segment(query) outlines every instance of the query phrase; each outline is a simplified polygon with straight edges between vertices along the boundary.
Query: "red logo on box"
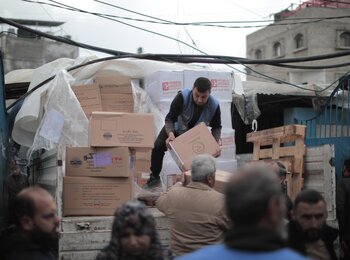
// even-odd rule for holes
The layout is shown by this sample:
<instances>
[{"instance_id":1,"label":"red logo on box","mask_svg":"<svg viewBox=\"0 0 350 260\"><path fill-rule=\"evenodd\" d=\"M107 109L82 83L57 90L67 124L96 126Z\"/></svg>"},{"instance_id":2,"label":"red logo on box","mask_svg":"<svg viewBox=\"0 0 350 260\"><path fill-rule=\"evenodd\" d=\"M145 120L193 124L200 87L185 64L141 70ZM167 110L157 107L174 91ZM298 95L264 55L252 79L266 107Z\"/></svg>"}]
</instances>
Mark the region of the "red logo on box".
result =
<instances>
[{"instance_id":1,"label":"red logo on box","mask_svg":"<svg viewBox=\"0 0 350 260\"><path fill-rule=\"evenodd\" d=\"M165 91L169 90L169 86L168 82L162 82L162 87L163 91Z\"/></svg>"},{"instance_id":2,"label":"red logo on box","mask_svg":"<svg viewBox=\"0 0 350 260\"><path fill-rule=\"evenodd\" d=\"M215 79L211 79L211 83L213 88L217 87L217 80Z\"/></svg>"},{"instance_id":3,"label":"red logo on box","mask_svg":"<svg viewBox=\"0 0 350 260\"><path fill-rule=\"evenodd\" d=\"M204 143L200 142L196 142L192 145L192 149L194 153L199 154L203 154L205 150L205 146Z\"/></svg>"},{"instance_id":4,"label":"red logo on box","mask_svg":"<svg viewBox=\"0 0 350 260\"><path fill-rule=\"evenodd\" d=\"M162 82L162 88L163 92L174 91L178 91L182 89L182 82L180 81L164 81L166 82Z\"/></svg>"}]
</instances>

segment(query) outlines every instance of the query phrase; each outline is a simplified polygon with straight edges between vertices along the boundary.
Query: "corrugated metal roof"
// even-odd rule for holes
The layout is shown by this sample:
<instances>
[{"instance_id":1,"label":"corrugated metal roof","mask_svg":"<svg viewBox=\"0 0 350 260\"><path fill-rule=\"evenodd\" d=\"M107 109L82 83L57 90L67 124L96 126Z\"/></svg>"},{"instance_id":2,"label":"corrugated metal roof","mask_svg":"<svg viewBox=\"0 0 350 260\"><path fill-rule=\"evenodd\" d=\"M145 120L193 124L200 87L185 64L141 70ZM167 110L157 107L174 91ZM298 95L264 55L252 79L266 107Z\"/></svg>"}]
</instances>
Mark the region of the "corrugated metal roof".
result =
<instances>
[{"instance_id":1,"label":"corrugated metal roof","mask_svg":"<svg viewBox=\"0 0 350 260\"><path fill-rule=\"evenodd\" d=\"M23 25L36 26L49 26L47 27L59 26L63 24L64 24L64 22L54 21L36 20L18 19L8 19L7 17L7 19L12 21ZM0 24L2 23L1 21Z\"/></svg>"},{"instance_id":2,"label":"corrugated metal roof","mask_svg":"<svg viewBox=\"0 0 350 260\"><path fill-rule=\"evenodd\" d=\"M269 82L257 81L244 81L242 82L244 93L247 94L258 94L273 95L277 94L281 95L300 96L316 96L317 93L317 96L329 96L335 87L334 86L322 92L315 92L315 90L321 90L327 87L327 85L315 85L317 84L300 85L301 88L297 88L297 87L285 84L281 84Z\"/></svg>"}]
</instances>

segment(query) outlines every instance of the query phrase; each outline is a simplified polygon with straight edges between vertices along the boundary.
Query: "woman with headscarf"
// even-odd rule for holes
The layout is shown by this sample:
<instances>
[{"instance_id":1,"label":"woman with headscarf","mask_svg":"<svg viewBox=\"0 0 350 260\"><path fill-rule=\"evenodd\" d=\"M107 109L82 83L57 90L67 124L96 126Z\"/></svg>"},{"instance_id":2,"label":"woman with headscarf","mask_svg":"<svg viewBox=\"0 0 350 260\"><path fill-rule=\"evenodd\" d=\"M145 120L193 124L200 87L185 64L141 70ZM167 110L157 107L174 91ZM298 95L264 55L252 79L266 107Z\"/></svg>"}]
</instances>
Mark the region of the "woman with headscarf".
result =
<instances>
[{"instance_id":1,"label":"woman with headscarf","mask_svg":"<svg viewBox=\"0 0 350 260\"><path fill-rule=\"evenodd\" d=\"M166 260L174 258L170 250L161 245L155 226L155 221L152 215L147 212L147 208L139 202L135 201L131 201L124 204L116 211L112 229L112 233L111 240L108 246L103 249L97 256L96 260Z\"/></svg>"}]
</instances>

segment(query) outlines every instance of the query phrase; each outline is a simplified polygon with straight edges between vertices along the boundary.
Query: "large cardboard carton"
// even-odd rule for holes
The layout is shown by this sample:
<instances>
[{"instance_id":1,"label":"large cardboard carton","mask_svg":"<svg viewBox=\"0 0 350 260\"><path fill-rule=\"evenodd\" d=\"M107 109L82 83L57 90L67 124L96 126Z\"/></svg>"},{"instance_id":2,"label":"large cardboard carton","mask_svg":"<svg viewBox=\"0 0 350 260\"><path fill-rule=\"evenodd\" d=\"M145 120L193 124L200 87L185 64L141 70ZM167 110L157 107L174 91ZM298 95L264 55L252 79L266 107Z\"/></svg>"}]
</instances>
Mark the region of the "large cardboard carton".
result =
<instances>
[{"instance_id":1,"label":"large cardboard carton","mask_svg":"<svg viewBox=\"0 0 350 260\"><path fill-rule=\"evenodd\" d=\"M101 94L132 94L131 78L124 76L99 76L95 77L94 82L100 86L100 90Z\"/></svg>"},{"instance_id":2,"label":"large cardboard carton","mask_svg":"<svg viewBox=\"0 0 350 260\"><path fill-rule=\"evenodd\" d=\"M179 91L183 89L183 71L158 71L144 78L144 88L151 98L154 103L158 103L158 102L167 100L170 101L176 96Z\"/></svg>"},{"instance_id":3,"label":"large cardboard carton","mask_svg":"<svg viewBox=\"0 0 350 260\"><path fill-rule=\"evenodd\" d=\"M129 94L118 94L112 93L110 94L101 94L101 98L102 106L103 111L112 112L123 112L132 113L134 110L134 102L133 95Z\"/></svg>"},{"instance_id":4,"label":"large cardboard carton","mask_svg":"<svg viewBox=\"0 0 350 260\"><path fill-rule=\"evenodd\" d=\"M204 123L201 123L174 139L176 140L169 143L171 148L170 153L180 169L183 171L190 170L191 163L194 157L199 154L206 154L215 155L220 148L219 145L214 138Z\"/></svg>"},{"instance_id":5,"label":"large cardboard carton","mask_svg":"<svg viewBox=\"0 0 350 260\"><path fill-rule=\"evenodd\" d=\"M221 193L224 193L225 191L226 185L228 181L229 181L233 174L229 172L218 170L216 170L215 175L215 183L213 189ZM186 171L185 174L185 183L188 184L191 180L191 171Z\"/></svg>"},{"instance_id":6,"label":"large cardboard carton","mask_svg":"<svg viewBox=\"0 0 350 260\"><path fill-rule=\"evenodd\" d=\"M198 71L186 70L183 72L184 76L184 88L192 89L193 85L195 81L198 77L206 77L210 80L212 84L211 95L212 95L221 101L232 101L232 90L234 82L231 72L205 71Z\"/></svg>"},{"instance_id":7,"label":"large cardboard carton","mask_svg":"<svg viewBox=\"0 0 350 260\"><path fill-rule=\"evenodd\" d=\"M129 156L129 152L128 148L124 147L115 148L103 148L81 147L66 147L66 176L103 177L130 177Z\"/></svg>"},{"instance_id":8,"label":"large cardboard carton","mask_svg":"<svg viewBox=\"0 0 350 260\"><path fill-rule=\"evenodd\" d=\"M140 149L136 149L135 159L136 157L135 164L135 170L138 171L146 172L150 172L151 160L151 155L152 149L148 148L138 148Z\"/></svg>"},{"instance_id":9,"label":"large cardboard carton","mask_svg":"<svg viewBox=\"0 0 350 260\"><path fill-rule=\"evenodd\" d=\"M90 116L92 111L102 111L102 105L99 86L96 84L87 84L89 85L85 85L73 86L72 88L81 106L87 117L89 117Z\"/></svg>"},{"instance_id":10,"label":"large cardboard carton","mask_svg":"<svg viewBox=\"0 0 350 260\"><path fill-rule=\"evenodd\" d=\"M90 117L89 138L90 146L95 147L111 147L115 146L130 147L147 147L152 148L154 144L155 130L153 114L120 113L116 112L93 112Z\"/></svg>"},{"instance_id":11,"label":"large cardboard carton","mask_svg":"<svg viewBox=\"0 0 350 260\"><path fill-rule=\"evenodd\" d=\"M110 178L88 177L75 177L65 176L63 179L63 216L86 216L90 215L95 216L112 216L117 208L122 204L133 198L133 178Z\"/></svg>"}]
</instances>

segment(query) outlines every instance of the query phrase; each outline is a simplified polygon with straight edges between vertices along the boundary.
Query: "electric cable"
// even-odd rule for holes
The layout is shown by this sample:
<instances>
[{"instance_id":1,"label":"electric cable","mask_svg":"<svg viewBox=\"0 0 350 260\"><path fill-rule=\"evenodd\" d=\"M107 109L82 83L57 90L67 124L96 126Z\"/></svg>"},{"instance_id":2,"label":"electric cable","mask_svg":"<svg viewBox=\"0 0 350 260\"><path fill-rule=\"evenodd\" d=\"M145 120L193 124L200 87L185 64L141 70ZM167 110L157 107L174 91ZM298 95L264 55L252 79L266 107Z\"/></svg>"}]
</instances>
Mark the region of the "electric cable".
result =
<instances>
[{"instance_id":1,"label":"electric cable","mask_svg":"<svg viewBox=\"0 0 350 260\"><path fill-rule=\"evenodd\" d=\"M48 5L59 8L83 13L90 14L98 16L102 16L121 19L135 21L140 22L144 22L165 25L185 26L186 25L195 26L214 27L231 29L246 28L258 28L270 26L297 25L295 24L306 24L320 22L325 20L350 18L350 16L345 16L323 17L311 18L309 17L292 19L290 18L286 19L286 21L293 20L298 20L301 22L295 22L281 23L279 22L270 24L258 25L231 26L225 25L221 25L219 24L236 23L260 23L265 22L263 23L273 22L274 20L238 21L222 21L200 22L186 22L158 21L146 20L137 18L133 18L95 12L92 12L80 9L76 9L68 7L62 6L60 5L66 5L55 1L47 0L59 4L52 4L44 2L39 1L25 0L21 0L29 3L34 3L44 5ZM314 20L312 21L301 21L303 20Z\"/></svg>"},{"instance_id":2,"label":"electric cable","mask_svg":"<svg viewBox=\"0 0 350 260\"><path fill-rule=\"evenodd\" d=\"M247 60L240 58L242 61L238 59L233 59L230 57L215 56L220 58L220 60L215 60L211 62L206 58L198 59L194 59L196 60L190 59L186 60L183 56L179 60L180 55L164 55L146 54L138 55L127 53L117 52L113 50L106 50L110 53L118 53L119 56L127 57L131 57L145 59L159 60L161 61L168 60L172 57L176 57L175 61L186 63L194 62L211 63L221 63L228 64L226 63L240 64L244 66L248 69L262 76L266 79L272 80L274 81L283 82L290 85L302 89L306 89L290 83L285 81L280 80L264 74L256 71L249 67L243 64L243 62L247 64ZM22 28L26 28L35 33L37 31L24 26L20 25ZM57 38L50 35L47 36L52 39L61 39L61 37ZM12 21L9 21L11 25L18 24ZM0 20L6 21L7 19L0 17ZM189 57L196 55L185 55ZM45 35L45 33L39 32L41 34ZM281 62L282 59L279 59L278 62ZM75 41L69 40L70 43ZM79 43L81 46L84 45ZM240 72L237 68L236 70ZM175 59L171 59L173 61ZM242 72L246 74L248 73ZM193 48L195 47L190 46Z\"/></svg>"}]
</instances>

